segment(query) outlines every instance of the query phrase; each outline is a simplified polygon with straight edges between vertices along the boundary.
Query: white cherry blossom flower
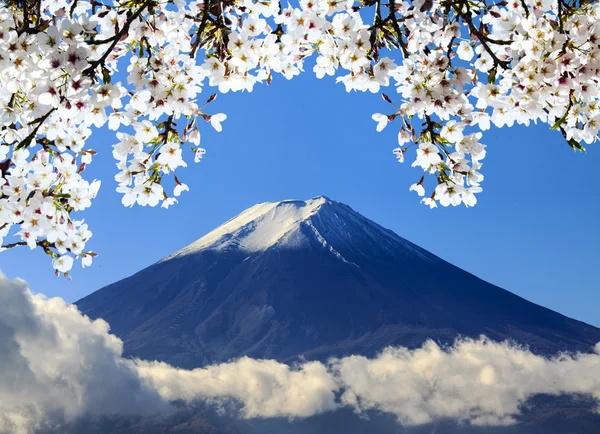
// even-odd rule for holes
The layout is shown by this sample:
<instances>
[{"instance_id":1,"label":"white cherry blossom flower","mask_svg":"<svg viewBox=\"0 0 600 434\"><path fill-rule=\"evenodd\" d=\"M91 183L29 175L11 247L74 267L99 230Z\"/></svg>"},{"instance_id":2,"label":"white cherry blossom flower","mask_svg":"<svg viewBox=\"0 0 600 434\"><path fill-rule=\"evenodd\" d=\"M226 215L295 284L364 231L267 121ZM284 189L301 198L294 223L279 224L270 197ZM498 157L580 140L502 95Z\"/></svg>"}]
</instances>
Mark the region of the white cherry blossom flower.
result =
<instances>
[{"instance_id":1,"label":"white cherry blossom flower","mask_svg":"<svg viewBox=\"0 0 600 434\"><path fill-rule=\"evenodd\" d=\"M217 132L221 132L222 130L221 122L225 121L227 119L227 115L223 113L218 113L211 116L210 119L211 124L213 127Z\"/></svg>"},{"instance_id":2,"label":"white cherry blossom flower","mask_svg":"<svg viewBox=\"0 0 600 434\"><path fill-rule=\"evenodd\" d=\"M387 125L389 120L387 116L383 114L379 113L376 113L372 115L372 119L377 122L377 126L376 128L377 132L381 132Z\"/></svg>"},{"instance_id":3,"label":"white cherry blossom flower","mask_svg":"<svg viewBox=\"0 0 600 434\"><path fill-rule=\"evenodd\" d=\"M474 52L469 41L462 41L458 46L457 51L458 57L462 60L466 61L470 61L473 57L474 56Z\"/></svg>"},{"instance_id":4,"label":"white cherry blossom flower","mask_svg":"<svg viewBox=\"0 0 600 434\"><path fill-rule=\"evenodd\" d=\"M62 255L53 260L53 266L56 270L58 272L66 273L71 270L74 261L73 257L72 257L68 255Z\"/></svg>"},{"instance_id":5,"label":"white cherry blossom flower","mask_svg":"<svg viewBox=\"0 0 600 434\"><path fill-rule=\"evenodd\" d=\"M398 147L392 151L399 162L414 155L413 167L420 167L422 179L410 187L426 206L475 206L483 179L481 161L486 157L483 132L495 128L544 124L561 134L574 150L596 141L600 130L599 78L600 72L600 5L558 10L555 2L548 0L471 5L473 14L458 14L448 21L440 2L404 1L379 5L386 25L366 21L372 6L354 1L302 0L299 4L279 9L279 2L236 1L208 10L208 20L197 20L204 12L202 3L180 0L168 8L161 4L111 2L94 4L79 2L74 5L65 0L44 0L31 18L46 26L26 26L16 3L0 5L0 210L0 252L14 236L20 245L44 249L59 272L67 273L75 257L88 267L95 254L84 249L92 234L78 215L92 205L101 183L87 180L87 168L97 151L91 148L94 130L106 127L117 134L111 150L118 170L114 178L124 206L173 206L178 200L166 194L163 181L174 179L173 197L189 189L178 177L193 149L195 163L201 161L206 151L200 147L200 119L206 120L220 133L226 113L209 114L207 107L217 94L205 99L201 93L210 87L221 93L247 91L281 78L292 79L305 71L305 60L316 57L312 71L319 78L331 76L349 92L379 92L386 86L398 90L395 99L383 94L385 101L393 106L389 113L372 114L378 133L391 122L398 122ZM200 26L220 22L218 32ZM417 153L406 153L414 145Z\"/></svg>"}]
</instances>

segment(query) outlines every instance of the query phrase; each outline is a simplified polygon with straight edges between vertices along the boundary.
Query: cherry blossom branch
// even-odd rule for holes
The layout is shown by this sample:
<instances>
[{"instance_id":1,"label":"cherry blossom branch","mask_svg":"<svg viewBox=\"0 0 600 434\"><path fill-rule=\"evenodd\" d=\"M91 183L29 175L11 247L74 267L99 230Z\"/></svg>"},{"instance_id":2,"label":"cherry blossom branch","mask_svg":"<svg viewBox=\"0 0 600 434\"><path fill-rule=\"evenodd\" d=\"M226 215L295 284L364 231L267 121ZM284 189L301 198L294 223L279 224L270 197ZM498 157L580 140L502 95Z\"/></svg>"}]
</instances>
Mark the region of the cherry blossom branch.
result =
<instances>
[{"instance_id":1,"label":"cherry blossom branch","mask_svg":"<svg viewBox=\"0 0 600 434\"><path fill-rule=\"evenodd\" d=\"M32 141L37 135L40 128L43 124L50 116L51 114L55 112L56 108L52 108L44 115L32 121L29 125L36 124L36 125L32 132L24 139L15 146L15 150L19 150L28 147Z\"/></svg>"},{"instance_id":2,"label":"cherry blossom branch","mask_svg":"<svg viewBox=\"0 0 600 434\"><path fill-rule=\"evenodd\" d=\"M521 6L523 9L525 13L525 17L528 18L529 18L529 9L527 5L525 0L520 0L521 4Z\"/></svg>"},{"instance_id":3,"label":"cherry blossom branch","mask_svg":"<svg viewBox=\"0 0 600 434\"><path fill-rule=\"evenodd\" d=\"M396 5L395 0L390 0L389 11L389 16L385 19L389 19L396 34L396 38L400 47L405 58L409 58L409 53L405 43L403 39L403 33L400 28L398 23L398 19L396 16ZM412 15L408 16L403 18L408 19L412 18Z\"/></svg>"},{"instance_id":4,"label":"cherry blossom branch","mask_svg":"<svg viewBox=\"0 0 600 434\"><path fill-rule=\"evenodd\" d=\"M381 0L376 0L376 8L375 12L374 21L371 32L369 41L373 55L373 59L376 60L378 59L377 35L380 25L381 21Z\"/></svg>"},{"instance_id":5,"label":"cherry blossom branch","mask_svg":"<svg viewBox=\"0 0 600 434\"><path fill-rule=\"evenodd\" d=\"M192 48L190 53L190 57L194 59L197 49L199 48L201 40L201 36L205 29L208 21L209 15L209 11L208 2L203 4L202 18L200 24L197 28L195 36L195 40L192 45Z\"/></svg>"},{"instance_id":6,"label":"cherry blossom branch","mask_svg":"<svg viewBox=\"0 0 600 434\"><path fill-rule=\"evenodd\" d=\"M18 241L20 242L15 242L3 245L0 246L0 249L4 250L21 246L28 246L28 243L24 241ZM43 248L46 253L50 252L51 253L55 253L50 251L51 248L55 248L54 244L51 244L46 241L36 241L35 244L37 246Z\"/></svg>"},{"instance_id":7,"label":"cherry blossom branch","mask_svg":"<svg viewBox=\"0 0 600 434\"><path fill-rule=\"evenodd\" d=\"M134 13L129 16L121 29L113 37L106 39L104 43L112 42L108 48L100 58L91 62L88 68L83 71L82 74L90 77L94 76L96 70L99 66L103 66L107 58L113 51L119 41L128 33L132 23L138 19L143 12L153 4L155 0L146 0Z\"/></svg>"},{"instance_id":8,"label":"cherry blossom branch","mask_svg":"<svg viewBox=\"0 0 600 434\"><path fill-rule=\"evenodd\" d=\"M394 108L391 114L374 113L378 131L398 120L398 148L392 150L401 163L414 151L413 167L421 168L411 188L427 206L475 206L483 175L479 172L487 152L481 137L490 128L543 122L560 132L571 147L578 150L598 139L600 110L597 21L600 5L594 2L534 2L473 2L465 0L388 0L367 0L352 3L323 0L304 0L294 7L275 1L239 0L171 1L140 0L107 4L72 0L11 0L0 2L0 24L4 30L0 42L0 86L8 91L0 96L0 113L4 119L0 132L0 246L10 235L18 239L4 246L51 247L52 265L60 273L68 273L76 257L87 267L95 254L84 249L92 233L77 213L90 207L101 183L83 178L96 150L88 148L93 130L106 126L117 134L111 150L118 169L115 178L124 205L172 207L187 188L179 171L187 165L184 150L192 149L195 162L201 161L206 150L200 146L202 118L220 133L227 115L205 113L205 105L214 100L215 92L202 107L199 102L206 87L217 88L218 93L250 91L263 82L269 84L278 75L291 79L305 71L308 56L317 57L312 70L319 79L329 75L350 91L378 93L385 87L395 87L399 102L381 94ZM124 79L109 65L128 63ZM366 7L375 13L372 24L363 22Z\"/></svg>"},{"instance_id":9,"label":"cherry blossom branch","mask_svg":"<svg viewBox=\"0 0 600 434\"><path fill-rule=\"evenodd\" d=\"M491 56L495 63L505 69L509 69L510 62L499 59L496 54L487 43L503 45L508 45L513 42L507 41L501 41L493 40L489 38L476 28L472 20L469 3L461 0L462 1L450 3L450 5L458 16L467 24L471 34L476 36L481 43L486 52ZM463 5L467 9L467 13L462 12Z\"/></svg>"}]
</instances>

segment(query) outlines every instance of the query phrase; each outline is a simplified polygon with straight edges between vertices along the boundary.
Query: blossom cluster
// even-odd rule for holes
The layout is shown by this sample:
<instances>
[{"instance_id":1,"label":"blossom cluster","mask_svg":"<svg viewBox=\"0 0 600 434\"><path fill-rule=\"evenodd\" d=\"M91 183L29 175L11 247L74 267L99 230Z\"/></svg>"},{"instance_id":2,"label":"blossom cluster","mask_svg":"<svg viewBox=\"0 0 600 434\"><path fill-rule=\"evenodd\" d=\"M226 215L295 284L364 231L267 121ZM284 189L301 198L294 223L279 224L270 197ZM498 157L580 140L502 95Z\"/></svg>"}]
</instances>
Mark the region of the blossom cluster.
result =
<instances>
[{"instance_id":1,"label":"blossom cluster","mask_svg":"<svg viewBox=\"0 0 600 434\"><path fill-rule=\"evenodd\" d=\"M600 6L594 3L569 3L564 0L505 0L489 6L483 2L462 0L365 1L305 0L287 6L277 0L206 0L198 2L183 0L118 0L108 4L78 0L2 0L0 8L0 249L23 245L41 249L51 257L57 273L68 273L76 256L87 266L95 255L85 247L91 234L83 220L75 220L75 212L89 208L101 183L82 177L97 151L90 147L92 130L107 127L117 135L112 151L118 171L115 177L124 206L171 206L188 187L175 173L186 165L185 152L198 163L206 151L200 145L202 120L220 132L225 113L209 114L204 111L217 95L201 98L203 87L214 87L221 93L252 90L257 83L270 83L278 73L289 80L304 71L304 62L313 55L312 70L317 77L333 76L349 91L380 92L382 88L395 86L399 102L382 93L395 110L388 114L374 113L378 131L397 120L399 147L393 150L399 161L403 161L411 147L415 147L413 166L421 168L423 176L411 187L427 206L475 205L483 177L479 171L487 150L480 140L492 124L497 127L543 122L561 133L574 150L596 140L599 131L598 86L600 67ZM430 192L426 192L426 174L436 180Z\"/></svg>"},{"instance_id":2,"label":"blossom cluster","mask_svg":"<svg viewBox=\"0 0 600 434\"><path fill-rule=\"evenodd\" d=\"M130 129L116 133L118 143L112 148L119 172L115 177L125 205L171 205L187 186L176 178L171 196L167 194L160 182L164 176L185 165L181 146L188 143L198 162L205 151L199 147L200 135L196 118L209 120L218 131L225 114L206 115L195 101L205 75L189 54L189 37L182 38L182 43L172 36L181 28L167 11L150 13L147 9L151 2L133 7L134 13L125 13L131 6L100 6L85 2L72 3L60 0L40 2L40 15L33 17L23 8L0 7L0 140L0 157L2 172L0 179L0 245L2 250L20 245L43 249L51 258L57 273L69 273L75 258L81 258L82 266L90 265L95 253L84 248L92 234L83 220L75 220L74 213L88 208L98 192L100 180L89 181L82 178L96 151L88 148L93 128L107 127L112 130ZM122 57L129 61L127 83L112 83ZM184 115L187 125L182 132L175 129L175 121ZM152 55L143 59L139 57L145 41ZM4 241L11 235L18 237L18 242ZM139 12L138 19L126 24ZM158 24L163 32L155 31Z\"/></svg>"},{"instance_id":3,"label":"blossom cluster","mask_svg":"<svg viewBox=\"0 0 600 434\"><path fill-rule=\"evenodd\" d=\"M373 115L380 131L391 120L399 117L402 121L398 138L400 147L394 150L400 162L416 137L417 155L413 165L437 176L437 183L433 193L421 201L432 207L462 204L473 207L483 176L478 172L486 152L480 141L482 133L493 125L497 127L546 123L554 130L559 130L573 149L584 150L582 142L589 144L596 140L600 126L598 91L600 67L600 4L589 4L577 8L552 0L523 0L486 7L477 23L468 18L467 23L474 22L468 38L457 24L471 12L463 3L434 3L426 14L415 10L412 19L403 22L410 34L407 45L408 57L391 74L403 101L392 115ZM410 118L425 121L418 139ZM409 188L425 196L423 177ZM445 14L431 13L445 9ZM457 20L449 23L449 16Z\"/></svg>"}]
</instances>

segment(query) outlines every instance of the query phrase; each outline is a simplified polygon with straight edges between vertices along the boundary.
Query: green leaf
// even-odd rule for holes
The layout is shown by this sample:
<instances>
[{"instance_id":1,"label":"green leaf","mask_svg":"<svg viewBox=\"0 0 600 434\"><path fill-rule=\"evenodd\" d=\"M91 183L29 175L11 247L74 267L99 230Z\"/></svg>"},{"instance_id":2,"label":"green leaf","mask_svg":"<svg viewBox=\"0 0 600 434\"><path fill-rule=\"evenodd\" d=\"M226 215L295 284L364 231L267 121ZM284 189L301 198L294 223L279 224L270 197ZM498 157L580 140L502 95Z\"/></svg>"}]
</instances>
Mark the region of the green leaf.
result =
<instances>
[{"instance_id":1,"label":"green leaf","mask_svg":"<svg viewBox=\"0 0 600 434\"><path fill-rule=\"evenodd\" d=\"M26 148L30 145L33 139L33 135L29 134L31 135L28 136L17 145L14 149L16 151Z\"/></svg>"},{"instance_id":2,"label":"green leaf","mask_svg":"<svg viewBox=\"0 0 600 434\"><path fill-rule=\"evenodd\" d=\"M586 150L579 142L574 139L570 139L567 143L574 151L578 151L585 152Z\"/></svg>"},{"instance_id":3,"label":"green leaf","mask_svg":"<svg viewBox=\"0 0 600 434\"><path fill-rule=\"evenodd\" d=\"M490 84L494 84L496 80L496 77L497 71L495 66L489 73L488 76L488 83Z\"/></svg>"},{"instance_id":4,"label":"green leaf","mask_svg":"<svg viewBox=\"0 0 600 434\"><path fill-rule=\"evenodd\" d=\"M105 84L110 84L111 80L111 78L110 71L104 65L102 68L102 77Z\"/></svg>"},{"instance_id":5,"label":"green leaf","mask_svg":"<svg viewBox=\"0 0 600 434\"><path fill-rule=\"evenodd\" d=\"M557 130L566 120L568 116L568 111L564 116L557 121L551 128L551 130Z\"/></svg>"}]
</instances>

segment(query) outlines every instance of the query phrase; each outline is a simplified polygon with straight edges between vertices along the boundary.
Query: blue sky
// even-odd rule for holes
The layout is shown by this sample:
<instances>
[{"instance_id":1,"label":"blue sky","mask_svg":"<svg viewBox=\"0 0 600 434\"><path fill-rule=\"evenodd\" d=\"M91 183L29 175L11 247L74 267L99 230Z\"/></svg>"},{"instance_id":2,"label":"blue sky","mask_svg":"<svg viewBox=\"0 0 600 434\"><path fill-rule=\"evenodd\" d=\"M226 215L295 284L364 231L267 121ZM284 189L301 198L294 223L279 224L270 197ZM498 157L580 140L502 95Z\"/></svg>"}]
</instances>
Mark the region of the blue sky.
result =
<instances>
[{"instance_id":1,"label":"blue sky","mask_svg":"<svg viewBox=\"0 0 600 434\"><path fill-rule=\"evenodd\" d=\"M348 93L331 78L318 80L309 72L291 81L278 77L271 86L257 86L253 93L220 95L209 110L229 114L222 133L216 133L207 123L202 131L202 145L209 150L201 164L191 164L178 175L192 189L181 197L178 205L169 210L121 206L113 177L116 171L111 153L115 133L96 130L91 143L100 153L88 170L89 175L104 179L100 195L84 217L95 234L88 246L100 254L91 269L82 270L77 263L71 281L55 277L49 261L43 253L22 248L0 254L0 269L10 277L24 277L34 291L74 301L101 287L132 274L189 243L255 203L293 198L305 199L321 194L345 203L375 221L471 273L540 304L600 327L600 232L597 220L600 210L600 193L595 176L600 164L600 149L591 144L586 155L573 153L560 136L545 126L487 131L485 140L489 150L482 171L486 178L476 208L442 208L429 211L408 188L421 177L418 169L396 162L392 150L396 145L397 127L393 124L379 134L370 116L376 111L387 112L389 107L379 95ZM395 96L392 87L386 93Z\"/></svg>"}]
</instances>

